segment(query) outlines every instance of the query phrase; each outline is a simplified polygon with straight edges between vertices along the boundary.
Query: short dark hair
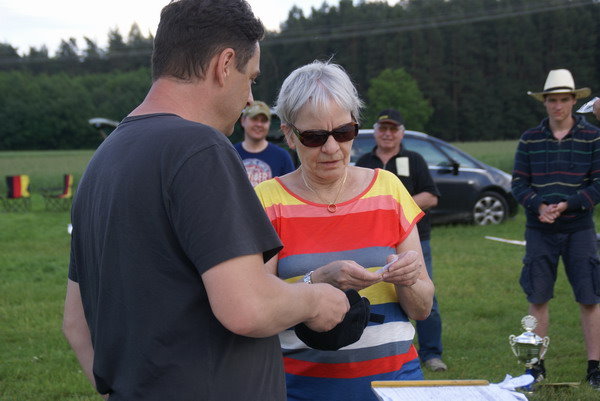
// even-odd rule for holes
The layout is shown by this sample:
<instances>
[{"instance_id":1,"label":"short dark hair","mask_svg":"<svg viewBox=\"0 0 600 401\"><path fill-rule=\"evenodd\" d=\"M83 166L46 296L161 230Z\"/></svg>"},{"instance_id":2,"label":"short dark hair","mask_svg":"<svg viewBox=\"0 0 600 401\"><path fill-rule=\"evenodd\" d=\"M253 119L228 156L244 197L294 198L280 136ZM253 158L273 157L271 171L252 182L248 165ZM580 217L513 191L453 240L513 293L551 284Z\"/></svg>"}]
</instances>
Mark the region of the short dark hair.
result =
<instances>
[{"instance_id":1,"label":"short dark hair","mask_svg":"<svg viewBox=\"0 0 600 401\"><path fill-rule=\"evenodd\" d=\"M152 76L154 81L163 76L171 76L185 81L195 78L204 79L210 62L214 56L227 48L232 48L236 53L236 69L243 73L249 60L254 54L257 42L263 38L265 31L263 24L254 15L248 3L244 0L173 0L162 9L160 21L155 37L152 58Z\"/></svg>"}]
</instances>

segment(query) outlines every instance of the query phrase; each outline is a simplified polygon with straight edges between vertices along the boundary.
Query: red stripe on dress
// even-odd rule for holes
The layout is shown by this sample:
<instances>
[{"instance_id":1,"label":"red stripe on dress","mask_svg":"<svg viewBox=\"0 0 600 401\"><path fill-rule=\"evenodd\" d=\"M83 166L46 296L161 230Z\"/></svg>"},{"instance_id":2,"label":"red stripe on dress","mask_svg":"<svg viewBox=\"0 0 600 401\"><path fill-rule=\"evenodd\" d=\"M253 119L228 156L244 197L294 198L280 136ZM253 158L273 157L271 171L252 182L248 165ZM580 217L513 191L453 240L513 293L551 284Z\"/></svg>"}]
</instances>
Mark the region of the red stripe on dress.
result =
<instances>
[{"instance_id":1,"label":"red stripe on dress","mask_svg":"<svg viewBox=\"0 0 600 401\"><path fill-rule=\"evenodd\" d=\"M398 213L394 210L379 210L369 212L323 218L306 219L302 218L279 218L272 221L273 225L284 240L284 248L279 255L280 259L290 255L314 253L336 252L349 250L347 245L352 243L352 249L357 249L374 246L396 246L405 235L402 230L409 223L404 219L398 222Z\"/></svg>"},{"instance_id":2,"label":"red stripe on dress","mask_svg":"<svg viewBox=\"0 0 600 401\"><path fill-rule=\"evenodd\" d=\"M413 344L406 354L397 355L360 362L342 363L315 363L284 357L285 373L301 376L328 378L337 378L348 379L368 376L396 371L401 369L404 364L418 357L418 354Z\"/></svg>"}]
</instances>

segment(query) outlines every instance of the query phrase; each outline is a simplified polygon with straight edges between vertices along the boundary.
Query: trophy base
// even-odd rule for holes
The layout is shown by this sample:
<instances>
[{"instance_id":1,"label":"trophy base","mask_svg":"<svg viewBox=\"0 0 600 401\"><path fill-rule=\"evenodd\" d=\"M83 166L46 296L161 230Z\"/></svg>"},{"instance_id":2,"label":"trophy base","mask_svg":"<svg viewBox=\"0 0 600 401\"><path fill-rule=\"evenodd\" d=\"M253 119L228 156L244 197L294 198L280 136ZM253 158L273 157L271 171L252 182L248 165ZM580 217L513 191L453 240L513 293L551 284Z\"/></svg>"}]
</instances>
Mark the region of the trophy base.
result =
<instances>
[{"instance_id":1,"label":"trophy base","mask_svg":"<svg viewBox=\"0 0 600 401\"><path fill-rule=\"evenodd\" d=\"M533 364L532 368L527 368L525 374L528 374L532 376L534 380L531 384L520 388L518 390L529 393L534 392L535 390L546 377L546 372L543 361L542 359L539 363Z\"/></svg>"}]
</instances>

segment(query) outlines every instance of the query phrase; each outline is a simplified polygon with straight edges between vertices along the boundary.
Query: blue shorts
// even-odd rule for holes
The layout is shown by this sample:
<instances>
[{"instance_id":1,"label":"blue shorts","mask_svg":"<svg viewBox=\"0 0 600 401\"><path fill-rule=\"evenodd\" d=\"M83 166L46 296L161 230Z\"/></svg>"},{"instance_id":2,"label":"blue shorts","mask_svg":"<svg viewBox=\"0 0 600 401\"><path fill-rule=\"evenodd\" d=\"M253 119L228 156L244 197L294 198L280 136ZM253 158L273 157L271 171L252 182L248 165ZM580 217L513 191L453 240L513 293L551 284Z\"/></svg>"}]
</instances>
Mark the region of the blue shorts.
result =
<instances>
[{"instance_id":1,"label":"blue shorts","mask_svg":"<svg viewBox=\"0 0 600 401\"><path fill-rule=\"evenodd\" d=\"M596 233L594 229L590 229L571 233L553 233L527 228L525 233L526 245L526 254L523 260L523 266L520 279L520 283L530 303L539 304L548 302L554 296L554 285L556 281L559 257L562 257L568 279L572 287L577 303L589 305L600 303L600 260L598 256Z\"/></svg>"}]
</instances>

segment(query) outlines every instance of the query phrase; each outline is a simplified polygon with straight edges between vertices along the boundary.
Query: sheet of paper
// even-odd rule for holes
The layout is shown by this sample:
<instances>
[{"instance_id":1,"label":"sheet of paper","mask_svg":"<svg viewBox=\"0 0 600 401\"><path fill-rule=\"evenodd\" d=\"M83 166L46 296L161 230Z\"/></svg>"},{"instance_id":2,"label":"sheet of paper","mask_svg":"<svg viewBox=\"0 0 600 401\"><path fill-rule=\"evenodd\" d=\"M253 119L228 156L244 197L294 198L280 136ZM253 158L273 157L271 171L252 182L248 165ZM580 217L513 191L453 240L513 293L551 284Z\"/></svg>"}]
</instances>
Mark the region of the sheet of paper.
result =
<instances>
[{"instance_id":1,"label":"sheet of paper","mask_svg":"<svg viewBox=\"0 0 600 401\"><path fill-rule=\"evenodd\" d=\"M514 392L492 385L486 386L445 386L423 387L374 387L372 388L379 400L384 401L397 401L401 400L422 401L438 401L442 400L447 401L513 401L522 400L523 394Z\"/></svg>"},{"instance_id":2,"label":"sheet of paper","mask_svg":"<svg viewBox=\"0 0 600 401\"><path fill-rule=\"evenodd\" d=\"M408 177L410 175L408 158L406 157L399 157L395 159L397 175L402 176Z\"/></svg>"},{"instance_id":3,"label":"sheet of paper","mask_svg":"<svg viewBox=\"0 0 600 401\"><path fill-rule=\"evenodd\" d=\"M589 113L593 111L593 104L596 103L594 102L600 98L596 97L587 102L583 105L577 110L577 113Z\"/></svg>"},{"instance_id":4,"label":"sheet of paper","mask_svg":"<svg viewBox=\"0 0 600 401\"><path fill-rule=\"evenodd\" d=\"M507 243L511 244L524 246L526 245L526 241L517 240L513 240L496 237L490 236L485 236L484 238L491 240Z\"/></svg>"}]
</instances>

